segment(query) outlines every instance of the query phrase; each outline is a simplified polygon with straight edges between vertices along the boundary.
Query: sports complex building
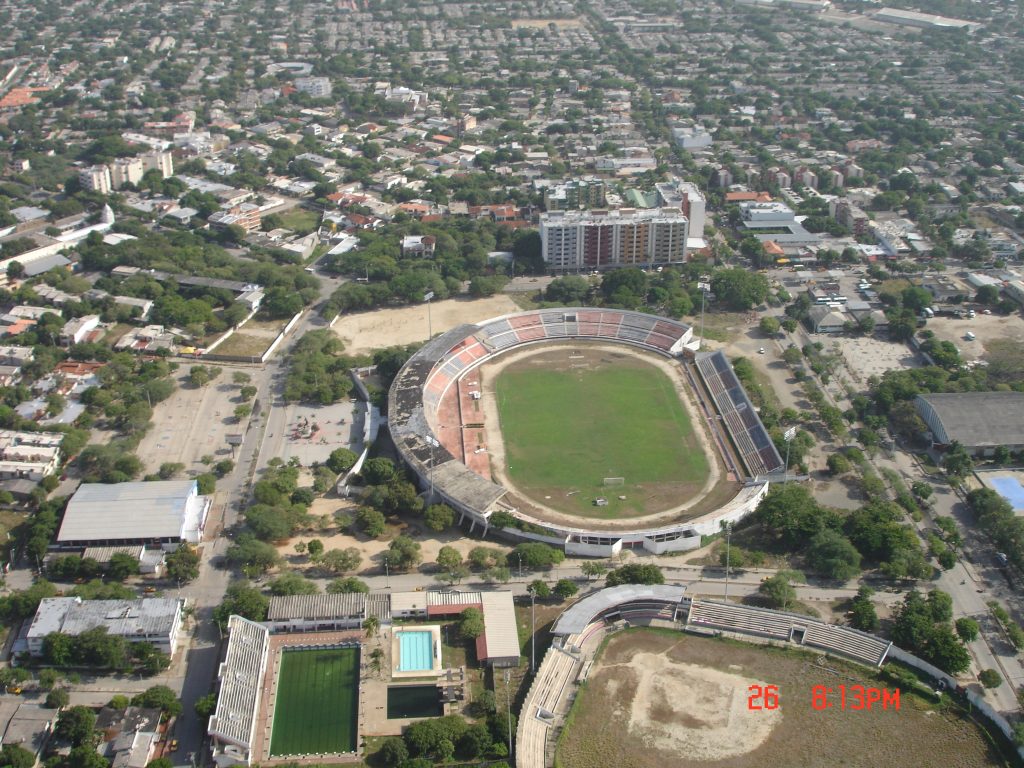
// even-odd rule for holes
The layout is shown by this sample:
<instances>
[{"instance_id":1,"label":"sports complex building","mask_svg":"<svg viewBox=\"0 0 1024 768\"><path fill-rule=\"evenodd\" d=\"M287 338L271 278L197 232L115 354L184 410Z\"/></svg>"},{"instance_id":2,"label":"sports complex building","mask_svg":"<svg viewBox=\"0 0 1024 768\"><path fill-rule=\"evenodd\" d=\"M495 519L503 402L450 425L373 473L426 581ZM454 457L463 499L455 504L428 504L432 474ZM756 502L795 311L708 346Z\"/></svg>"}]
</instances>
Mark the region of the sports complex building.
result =
<instances>
[{"instance_id":1,"label":"sports complex building","mask_svg":"<svg viewBox=\"0 0 1024 768\"><path fill-rule=\"evenodd\" d=\"M421 592L322 594L271 598L267 622L257 623L238 616L229 617L227 651L218 671L219 687L217 706L208 726L214 762L220 767L301 762L358 762L363 738L368 735L396 735L412 720L455 712L465 700L465 669L450 669L441 644L441 627L429 622L456 617L468 607L480 609L485 629L476 642L476 660L483 665L502 667L519 665L520 649L511 591L448 591L432 590ZM362 626L368 618L376 618L381 632L367 639ZM414 621L395 626L394 620Z\"/></svg>"},{"instance_id":2,"label":"sports complex building","mask_svg":"<svg viewBox=\"0 0 1024 768\"><path fill-rule=\"evenodd\" d=\"M430 341L410 358L395 379L390 390L388 424L396 449L424 487L459 512L461 522L489 533L495 515L499 515L501 533L508 537L541 541L562 547L568 555L611 556L628 547L658 553L698 548L702 536L719 532L723 523L737 521L754 510L773 480L783 480L784 463L724 352L697 353L691 326L660 317L625 310L568 308L516 313L457 327ZM544 345L583 350L619 346L670 362L713 453L735 491L729 500L696 514L661 515L648 526L642 519L606 521L547 516L518 502L513 490L492 478L489 451L481 446L480 379L489 363L510 352L543 351Z\"/></svg>"}]
</instances>

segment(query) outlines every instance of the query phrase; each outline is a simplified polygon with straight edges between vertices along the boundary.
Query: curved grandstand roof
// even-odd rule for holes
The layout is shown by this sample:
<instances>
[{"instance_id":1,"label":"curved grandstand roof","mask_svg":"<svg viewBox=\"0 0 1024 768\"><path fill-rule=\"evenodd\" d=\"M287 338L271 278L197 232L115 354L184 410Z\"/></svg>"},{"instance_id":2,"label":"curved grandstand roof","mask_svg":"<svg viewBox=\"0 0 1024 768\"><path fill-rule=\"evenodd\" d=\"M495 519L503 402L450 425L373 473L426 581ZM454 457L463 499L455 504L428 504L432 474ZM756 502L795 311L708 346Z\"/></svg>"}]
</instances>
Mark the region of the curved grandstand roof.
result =
<instances>
[{"instance_id":1,"label":"curved grandstand roof","mask_svg":"<svg viewBox=\"0 0 1024 768\"><path fill-rule=\"evenodd\" d=\"M404 458L424 475L432 472L432 481L437 491L482 515L489 513L505 494L507 489L475 473L438 443L428 418L437 408L445 392L464 373L501 351L519 345L563 339L603 340L629 344L668 356L677 355L692 336L692 328L686 324L638 312L584 308L566 308L555 310L541 310L505 315L475 324L461 325L430 341L414 354L395 378L389 396L389 425L392 437Z\"/></svg>"},{"instance_id":2,"label":"curved grandstand roof","mask_svg":"<svg viewBox=\"0 0 1024 768\"><path fill-rule=\"evenodd\" d=\"M680 585L636 585L631 584L603 589L576 602L560 615L550 631L555 635L570 635L582 633L593 620L607 611L621 605L641 601L654 601L668 603L678 603L682 601L687 587Z\"/></svg>"}]
</instances>

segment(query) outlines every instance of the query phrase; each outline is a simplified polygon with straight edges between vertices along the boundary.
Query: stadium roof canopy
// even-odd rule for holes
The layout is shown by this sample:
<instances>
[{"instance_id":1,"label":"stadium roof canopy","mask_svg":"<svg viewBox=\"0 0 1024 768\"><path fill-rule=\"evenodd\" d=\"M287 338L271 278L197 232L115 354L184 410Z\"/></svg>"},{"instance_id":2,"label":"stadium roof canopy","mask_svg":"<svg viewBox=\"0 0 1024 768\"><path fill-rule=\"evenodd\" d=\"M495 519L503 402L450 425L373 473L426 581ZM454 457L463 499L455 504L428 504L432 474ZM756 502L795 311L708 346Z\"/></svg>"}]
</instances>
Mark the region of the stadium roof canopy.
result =
<instances>
[{"instance_id":1,"label":"stadium roof canopy","mask_svg":"<svg viewBox=\"0 0 1024 768\"><path fill-rule=\"evenodd\" d=\"M598 616L619 605L648 600L669 603L682 601L687 587L681 585L623 585L604 589L575 603L558 617L551 631L554 635L569 635L581 633Z\"/></svg>"}]
</instances>

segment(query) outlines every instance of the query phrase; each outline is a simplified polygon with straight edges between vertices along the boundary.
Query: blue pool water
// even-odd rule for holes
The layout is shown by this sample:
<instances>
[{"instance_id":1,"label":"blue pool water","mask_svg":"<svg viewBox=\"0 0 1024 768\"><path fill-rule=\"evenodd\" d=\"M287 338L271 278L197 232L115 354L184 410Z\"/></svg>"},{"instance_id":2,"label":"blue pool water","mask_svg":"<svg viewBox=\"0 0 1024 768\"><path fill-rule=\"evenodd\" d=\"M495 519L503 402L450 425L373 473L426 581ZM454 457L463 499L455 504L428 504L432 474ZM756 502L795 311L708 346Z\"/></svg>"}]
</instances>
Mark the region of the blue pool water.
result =
<instances>
[{"instance_id":1,"label":"blue pool water","mask_svg":"<svg viewBox=\"0 0 1024 768\"><path fill-rule=\"evenodd\" d=\"M398 668L400 672L423 671L433 670L432 634L428 631L400 631L399 636L399 664Z\"/></svg>"},{"instance_id":2,"label":"blue pool water","mask_svg":"<svg viewBox=\"0 0 1024 768\"><path fill-rule=\"evenodd\" d=\"M997 492L1001 496L1009 502L1015 511L1020 511L1024 510L1024 489L1016 478L1011 476L992 477L989 481L992 486Z\"/></svg>"}]
</instances>

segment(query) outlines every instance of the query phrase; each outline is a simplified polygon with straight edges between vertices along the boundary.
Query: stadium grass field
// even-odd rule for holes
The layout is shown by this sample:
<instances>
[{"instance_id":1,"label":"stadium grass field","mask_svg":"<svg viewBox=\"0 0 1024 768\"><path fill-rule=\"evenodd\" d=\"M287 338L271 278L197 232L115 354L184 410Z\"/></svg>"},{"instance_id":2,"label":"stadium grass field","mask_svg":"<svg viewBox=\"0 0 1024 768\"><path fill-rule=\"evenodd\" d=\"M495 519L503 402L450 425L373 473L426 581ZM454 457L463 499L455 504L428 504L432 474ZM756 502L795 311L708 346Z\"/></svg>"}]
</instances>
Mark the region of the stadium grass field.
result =
<instances>
[{"instance_id":1,"label":"stadium grass field","mask_svg":"<svg viewBox=\"0 0 1024 768\"><path fill-rule=\"evenodd\" d=\"M356 751L357 738L359 650L355 648L299 649L282 651L271 741L271 755L328 754Z\"/></svg>"},{"instance_id":2,"label":"stadium grass field","mask_svg":"<svg viewBox=\"0 0 1024 768\"><path fill-rule=\"evenodd\" d=\"M572 513L595 517L644 514L651 512L630 489L666 485L676 503L685 500L685 492L697 492L709 476L709 459L694 432L694 428L672 380L658 368L634 357L622 356L612 360L605 354L585 355L586 363L575 363L563 352L523 361L500 372L494 383L508 475L516 486L536 498L539 494L551 495L544 503ZM607 477L624 477L623 489L603 486ZM593 507L595 496L609 497L609 507ZM634 504L617 504L619 494L625 494Z\"/></svg>"}]
</instances>

